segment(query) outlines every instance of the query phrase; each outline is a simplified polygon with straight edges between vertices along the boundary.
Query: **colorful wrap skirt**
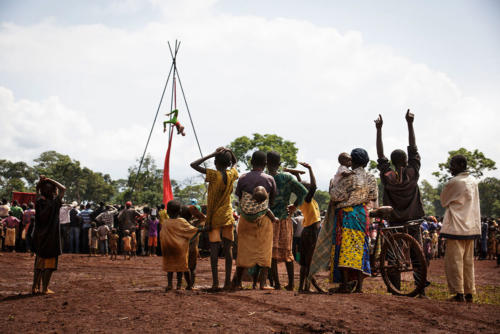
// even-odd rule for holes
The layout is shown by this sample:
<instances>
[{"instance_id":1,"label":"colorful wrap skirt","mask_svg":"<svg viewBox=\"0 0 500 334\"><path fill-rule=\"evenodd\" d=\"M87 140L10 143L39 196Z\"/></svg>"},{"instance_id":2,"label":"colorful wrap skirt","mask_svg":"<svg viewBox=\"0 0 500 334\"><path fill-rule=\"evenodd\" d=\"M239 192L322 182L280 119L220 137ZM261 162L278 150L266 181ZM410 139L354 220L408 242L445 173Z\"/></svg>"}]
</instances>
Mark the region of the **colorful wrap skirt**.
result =
<instances>
[{"instance_id":1,"label":"colorful wrap skirt","mask_svg":"<svg viewBox=\"0 0 500 334\"><path fill-rule=\"evenodd\" d=\"M366 276L371 274L369 255L369 245L370 241L369 234L369 227L370 223L369 219L368 210L365 205L361 204L356 206L336 209L334 215L334 223L332 237L332 241L330 265L330 282L338 283L342 281L340 270L342 268L348 268L363 272Z\"/></svg>"}]
</instances>

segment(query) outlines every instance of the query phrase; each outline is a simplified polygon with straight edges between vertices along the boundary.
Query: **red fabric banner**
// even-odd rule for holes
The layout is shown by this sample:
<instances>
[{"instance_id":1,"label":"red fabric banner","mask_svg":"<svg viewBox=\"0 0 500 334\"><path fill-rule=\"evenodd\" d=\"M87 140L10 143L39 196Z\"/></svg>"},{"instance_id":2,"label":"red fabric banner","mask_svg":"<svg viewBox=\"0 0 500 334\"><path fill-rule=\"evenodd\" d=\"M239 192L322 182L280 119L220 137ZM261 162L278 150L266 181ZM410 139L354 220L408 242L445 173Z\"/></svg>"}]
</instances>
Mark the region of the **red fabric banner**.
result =
<instances>
[{"instance_id":1,"label":"red fabric banner","mask_svg":"<svg viewBox=\"0 0 500 334\"><path fill-rule=\"evenodd\" d=\"M170 135L169 140L168 147L165 158L163 176L163 202L166 206L169 201L173 199L173 195L172 190L170 177L169 172L169 168L170 156L172 140L174 132L174 129L170 128Z\"/></svg>"}]
</instances>

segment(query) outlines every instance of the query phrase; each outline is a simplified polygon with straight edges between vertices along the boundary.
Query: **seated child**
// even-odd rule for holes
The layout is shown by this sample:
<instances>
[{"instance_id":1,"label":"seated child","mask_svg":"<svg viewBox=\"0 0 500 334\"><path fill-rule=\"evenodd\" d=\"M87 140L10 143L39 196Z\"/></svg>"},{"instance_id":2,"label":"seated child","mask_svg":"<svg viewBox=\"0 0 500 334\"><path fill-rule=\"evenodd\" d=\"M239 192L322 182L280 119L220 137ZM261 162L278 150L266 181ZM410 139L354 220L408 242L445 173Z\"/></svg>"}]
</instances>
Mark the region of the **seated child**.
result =
<instances>
[{"instance_id":1,"label":"seated child","mask_svg":"<svg viewBox=\"0 0 500 334\"><path fill-rule=\"evenodd\" d=\"M132 239L130 235L130 231L129 230L125 230L124 233L125 236L122 238L123 246L124 259L127 259L127 254L128 256L128 260L130 260L131 256L131 252L132 248L131 247L131 243Z\"/></svg>"},{"instance_id":2,"label":"seated child","mask_svg":"<svg viewBox=\"0 0 500 334\"><path fill-rule=\"evenodd\" d=\"M91 227L88 231L89 249L89 256L95 255L93 256L97 256L98 242L99 238L95 222L91 222Z\"/></svg>"},{"instance_id":3,"label":"seated child","mask_svg":"<svg viewBox=\"0 0 500 334\"><path fill-rule=\"evenodd\" d=\"M180 217L181 211L181 203L176 200L172 200L167 203L167 213L169 217L162 223L160 237L163 261L163 270L167 272L168 285L165 291L172 290L173 273L183 273L187 284L186 290L192 289L192 284L188 265L189 245L189 241L201 231L207 230L202 227L197 228L188 223L185 219ZM179 281L177 287L180 288Z\"/></svg>"},{"instance_id":4,"label":"seated child","mask_svg":"<svg viewBox=\"0 0 500 334\"><path fill-rule=\"evenodd\" d=\"M119 236L115 228L113 228L110 233L109 236L109 245L111 257L109 258L112 260L116 260L117 256L118 244Z\"/></svg>"}]
</instances>

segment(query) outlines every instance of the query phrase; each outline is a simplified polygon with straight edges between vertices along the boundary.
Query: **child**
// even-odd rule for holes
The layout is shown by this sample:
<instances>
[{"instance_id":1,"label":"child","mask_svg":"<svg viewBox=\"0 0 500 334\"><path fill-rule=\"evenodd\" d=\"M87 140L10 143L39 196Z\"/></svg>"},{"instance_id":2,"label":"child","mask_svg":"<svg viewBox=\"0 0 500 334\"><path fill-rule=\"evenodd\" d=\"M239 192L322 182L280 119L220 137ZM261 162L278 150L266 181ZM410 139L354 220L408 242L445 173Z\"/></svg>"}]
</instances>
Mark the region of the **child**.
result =
<instances>
[{"instance_id":1,"label":"child","mask_svg":"<svg viewBox=\"0 0 500 334\"><path fill-rule=\"evenodd\" d=\"M167 124L172 124L176 127L177 131L177 134L182 134L180 135L185 136L184 128L178 120L177 118L178 116L178 110L176 109L169 113L165 115L167 116L171 116L171 119L168 120L163 122L164 128L164 132L166 132L166 128Z\"/></svg>"},{"instance_id":2,"label":"child","mask_svg":"<svg viewBox=\"0 0 500 334\"><path fill-rule=\"evenodd\" d=\"M340 165L336 173L330 183L330 189L338 184L342 178L351 175L353 172L350 168L352 164L351 156L347 153L343 152L338 157L338 161Z\"/></svg>"},{"instance_id":3,"label":"child","mask_svg":"<svg viewBox=\"0 0 500 334\"><path fill-rule=\"evenodd\" d=\"M158 228L159 222L155 215L152 215L148 222L148 254L151 256L156 256L156 251L158 236Z\"/></svg>"},{"instance_id":4,"label":"child","mask_svg":"<svg viewBox=\"0 0 500 334\"><path fill-rule=\"evenodd\" d=\"M5 242L5 246L10 252L14 251L16 243L16 229L18 229L20 222L20 220L14 216L12 211L9 211L8 214L9 216L5 218L1 221L1 225L5 226L6 230Z\"/></svg>"},{"instance_id":5,"label":"child","mask_svg":"<svg viewBox=\"0 0 500 334\"><path fill-rule=\"evenodd\" d=\"M136 231L136 227L132 228L132 231L130 235L131 237L131 256L134 257L136 256L137 252L137 242Z\"/></svg>"},{"instance_id":6,"label":"child","mask_svg":"<svg viewBox=\"0 0 500 334\"><path fill-rule=\"evenodd\" d=\"M234 166L236 165L237 159L232 151L223 147L219 147L215 152L205 157L199 159L191 163L191 167L202 174L206 174L206 182L208 182L207 213L206 224L211 227L211 232L208 233L210 245L210 258L213 283L212 288L215 292L219 288L218 277L218 256L221 240L223 244L223 251L225 259L225 278L224 289L231 289L231 283L232 259L231 249L234 238L234 229L235 221L233 217L233 212L231 204L231 195L233 191L233 184L238 178L238 173ZM200 165L214 156L216 170L204 168Z\"/></svg>"},{"instance_id":7,"label":"child","mask_svg":"<svg viewBox=\"0 0 500 334\"><path fill-rule=\"evenodd\" d=\"M204 226L205 215L198 210L194 204L189 206L182 206L181 211L181 217L183 218L195 227ZM190 272L191 278L191 285L194 286L195 282L195 272L197 263L197 259L199 255L199 251L198 247L199 241L199 234L198 234L190 240L189 244L188 267Z\"/></svg>"},{"instance_id":8,"label":"child","mask_svg":"<svg viewBox=\"0 0 500 334\"><path fill-rule=\"evenodd\" d=\"M320 292L322 292L314 278L307 279L313 255L319 232L319 228L321 217L319 206L314 197L317 188L316 181L312 168L308 163L302 162L298 163L309 170L310 183L302 181L299 173L293 173L296 177L308 191L303 203L298 207L304 216L301 222L303 228L298 246L300 257L299 261L300 267L299 292L310 292L310 282ZM349 175L351 172L348 168L351 164L350 155L343 153L338 157L341 164L337 173L342 177Z\"/></svg>"},{"instance_id":9,"label":"child","mask_svg":"<svg viewBox=\"0 0 500 334\"><path fill-rule=\"evenodd\" d=\"M255 187L252 195L252 199L258 204L260 204L267 200L268 200L268 194L266 190L263 186L258 186L256 187ZM265 215L270 218L272 222L276 222L280 220L278 219L277 219L269 208L267 208Z\"/></svg>"},{"instance_id":10,"label":"child","mask_svg":"<svg viewBox=\"0 0 500 334\"><path fill-rule=\"evenodd\" d=\"M132 239L130 235L130 231L129 230L125 230L124 233L124 237L122 238L123 246L124 259L127 259L127 254L128 256L128 260L130 260L131 256L131 249L132 251L131 243Z\"/></svg>"},{"instance_id":11,"label":"child","mask_svg":"<svg viewBox=\"0 0 500 334\"><path fill-rule=\"evenodd\" d=\"M172 200L167 203L167 212L169 217L161 227L160 236L163 260L163 270L167 272L168 284L166 290L167 291L172 289L173 272L181 273L180 277L178 276L178 281L177 288L180 289L180 280L183 272L187 285L186 289L190 290L192 286L188 264L189 241L200 231L205 230L204 228L197 228L188 223L184 218L180 218L181 210L181 205L179 201Z\"/></svg>"},{"instance_id":12,"label":"child","mask_svg":"<svg viewBox=\"0 0 500 334\"><path fill-rule=\"evenodd\" d=\"M89 257L93 255L95 256L97 255L98 243L99 239L97 230L95 222L91 222L91 226L88 231L89 249Z\"/></svg>"},{"instance_id":13,"label":"child","mask_svg":"<svg viewBox=\"0 0 500 334\"><path fill-rule=\"evenodd\" d=\"M113 228L109 236L109 246L111 255L110 259L114 261L117 257L118 244L119 236L117 233L117 232L116 228Z\"/></svg>"},{"instance_id":14,"label":"child","mask_svg":"<svg viewBox=\"0 0 500 334\"><path fill-rule=\"evenodd\" d=\"M108 255L108 235L110 231L108 226L103 223L101 223L101 225L97 228L97 232L99 241L99 247L101 255L106 256Z\"/></svg>"},{"instance_id":15,"label":"child","mask_svg":"<svg viewBox=\"0 0 500 334\"><path fill-rule=\"evenodd\" d=\"M35 224L33 232L32 247L35 254L34 276L32 290L33 294L40 292L40 280L42 283L42 288L41 292L44 294L54 293L48 288L53 271L57 270L58 257L61 253L61 249L59 227L59 211L62 205L62 201L65 191L65 187L59 183L42 175L39 180L36 187L37 197L36 203Z\"/></svg>"}]
</instances>

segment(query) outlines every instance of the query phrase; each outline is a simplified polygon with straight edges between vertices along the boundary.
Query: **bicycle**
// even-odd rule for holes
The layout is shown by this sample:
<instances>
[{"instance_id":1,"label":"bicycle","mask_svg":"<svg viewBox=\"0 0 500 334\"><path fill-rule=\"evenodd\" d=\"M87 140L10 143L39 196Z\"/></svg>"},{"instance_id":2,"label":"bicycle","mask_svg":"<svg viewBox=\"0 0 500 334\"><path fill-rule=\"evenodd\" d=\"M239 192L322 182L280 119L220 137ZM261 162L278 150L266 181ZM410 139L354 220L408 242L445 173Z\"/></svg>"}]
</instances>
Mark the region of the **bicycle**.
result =
<instances>
[{"instance_id":1,"label":"bicycle","mask_svg":"<svg viewBox=\"0 0 500 334\"><path fill-rule=\"evenodd\" d=\"M381 221L377 225L377 235L374 248L370 250L370 260L372 273L373 277L380 273L389 292L397 295L413 297L420 294L427 284L427 262L421 244L413 237L408 233L410 228L418 229L417 233L421 242L421 233L420 224L425 220L420 219L407 222L399 226L392 226L388 227L382 226ZM374 210L370 213L370 217L379 218L386 218L393 209L389 207L383 207L382 210ZM380 246L380 254L378 252Z\"/></svg>"}]
</instances>

